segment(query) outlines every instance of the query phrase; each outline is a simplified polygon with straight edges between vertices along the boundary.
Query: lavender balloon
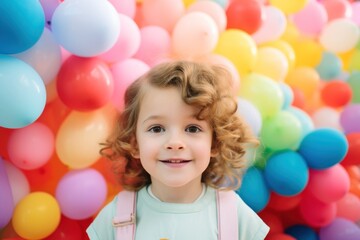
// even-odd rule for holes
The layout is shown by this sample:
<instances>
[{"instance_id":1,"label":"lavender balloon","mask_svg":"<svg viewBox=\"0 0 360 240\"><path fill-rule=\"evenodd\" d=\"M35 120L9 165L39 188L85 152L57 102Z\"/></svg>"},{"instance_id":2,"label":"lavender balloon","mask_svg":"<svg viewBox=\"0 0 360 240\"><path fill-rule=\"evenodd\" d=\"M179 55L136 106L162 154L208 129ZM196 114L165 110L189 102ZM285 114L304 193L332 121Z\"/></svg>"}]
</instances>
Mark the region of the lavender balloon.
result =
<instances>
[{"instance_id":1,"label":"lavender balloon","mask_svg":"<svg viewBox=\"0 0 360 240\"><path fill-rule=\"evenodd\" d=\"M360 104L350 104L344 108L340 116L340 123L344 130L344 131L346 134L354 132L360 132L360 123L359 125L360 119Z\"/></svg>"},{"instance_id":2,"label":"lavender balloon","mask_svg":"<svg viewBox=\"0 0 360 240\"><path fill-rule=\"evenodd\" d=\"M326 226L321 228L319 234L320 240L356 240L360 239L360 228L353 222L349 220L342 218L336 218L333 222Z\"/></svg>"},{"instance_id":3,"label":"lavender balloon","mask_svg":"<svg viewBox=\"0 0 360 240\"><path fill-rule=\"evenodd\" d=\"M0 229L1 229L7 225L11 219L13 213L14 207L11 186L10 186L7 174L5 167L4 161L0 156Z\"/></svg>"}]
</instances>

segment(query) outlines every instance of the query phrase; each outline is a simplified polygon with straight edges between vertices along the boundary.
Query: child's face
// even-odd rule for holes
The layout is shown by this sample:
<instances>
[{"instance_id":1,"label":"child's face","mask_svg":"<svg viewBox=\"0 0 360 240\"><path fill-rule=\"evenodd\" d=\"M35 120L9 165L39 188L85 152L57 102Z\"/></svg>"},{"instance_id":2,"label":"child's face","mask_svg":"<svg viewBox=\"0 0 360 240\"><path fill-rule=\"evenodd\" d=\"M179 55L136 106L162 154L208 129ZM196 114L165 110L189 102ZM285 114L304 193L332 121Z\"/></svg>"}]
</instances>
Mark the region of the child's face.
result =
<instances>
[{"instance_id":1,"label":"child's face","mask_svg":"<svg viewBox=\"0 0 360 240\"><path fill-rule=\"evenodd\" d=\"M150 87L146 92L141 104L137 125L136 138L138 146L138 156L144 168L151 176L152 184L160 186L173 187L182 187L194 183L200 183L202 174L207 167L211 158L212 129L207 121L196 119L197 108L185 104L181 98L179 91L174 87L163 89Z\"/></svg>"}]
</instances>

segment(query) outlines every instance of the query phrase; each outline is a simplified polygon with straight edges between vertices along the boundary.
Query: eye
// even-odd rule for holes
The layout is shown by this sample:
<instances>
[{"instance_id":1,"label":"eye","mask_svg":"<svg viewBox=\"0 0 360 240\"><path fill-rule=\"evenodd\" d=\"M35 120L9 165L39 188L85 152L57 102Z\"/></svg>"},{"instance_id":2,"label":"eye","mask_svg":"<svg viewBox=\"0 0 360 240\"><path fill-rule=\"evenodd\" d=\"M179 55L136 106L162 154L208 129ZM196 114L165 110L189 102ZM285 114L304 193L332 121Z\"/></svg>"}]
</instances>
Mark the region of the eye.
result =
<instances>
[{"instance_id":1,"label":"eye","mask_svg":"<svg viewBox=\"0 0 360 240\"><path fill-rule=\"evenodd\" d=\"M200 127L199 129L199 127L195 125L190 125L192 126L188 126L185 130L186 132L195 133L202 131Z\"/></svg>"},{"instance_id":2,"label":"eye","mask_svg":"<svg viewBox=\"0 0 360 240\"><path fill-rule=\"evenodd\" d=\"M158 126L154 126L152 127L147 131L151 132L156 133L164 132L166 130L162 127L157 125Z\"/></svg>"}]
</instances>

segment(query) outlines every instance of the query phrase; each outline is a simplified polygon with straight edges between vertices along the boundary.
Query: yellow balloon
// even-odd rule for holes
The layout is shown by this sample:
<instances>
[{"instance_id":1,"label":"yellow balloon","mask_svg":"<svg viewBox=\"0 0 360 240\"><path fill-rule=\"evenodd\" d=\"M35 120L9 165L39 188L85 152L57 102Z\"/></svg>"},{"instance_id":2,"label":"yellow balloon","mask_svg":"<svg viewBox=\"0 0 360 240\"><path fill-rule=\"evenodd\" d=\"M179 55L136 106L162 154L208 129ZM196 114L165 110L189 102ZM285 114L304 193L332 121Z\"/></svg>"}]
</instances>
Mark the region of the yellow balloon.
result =
<instances>
[{"instance_id":1,"label":"yellow balloon","mask_svg":"<svg viewBox=\"0 0 360 240\"><path fill-rule=\"evenodd\" d=\"M287 22L286 28L283 34L280 38L281 39L287 42L291 45L295 42L297 41L297 40L300 36L301 35L299 31L296 26L292 22L288 21Z\"/></svg>"},{"instance_id":2,"label":"yellow balloon","mask_svg":"<svg viewBox=\"0 0 360 240\"><path fill-rule=\"evenodd\" d=\"M350 67L350 63L353 55L355 51L355 49L353 49L347 52L341 53L337 53L337 55L341 60L343 67L343 69L349 71Z\"/></svg>"},{"instance_id":3,"label":"yellow balloon","mask_svg":"<svg viewBox=\"0 0 360 240\"><path fill-rule=\"evenodd\" d=\"M349 60L349 70L350 72L355 71L360 71L360 50L356 49L355 49Z\"/></svg>"},{"instance_id":4,"label":"yellow balloon","mask_svg":"<svg viewBox=\"0 0 360 240\"><path fill-rule=\"evenodd\" d=\"M47 193L43 192L33 192L24 197L21 201L19 201L15 208L12 220L12 224L14 229L17 234L23 238L28 239L42 239L48 236L55 231L58 226L60 222L61 216L61 211L58 203L56 199L51 195Z\"/></svg>"},{"instance_id":5,"label":"yellow balloon","mask_svg":"<svg viewBox=\"0 0 360 240\"><path fill-rule=\"evenodd\" d=\"M276 7L283 11L286 14L292 14L298 12L304 8L308 2L310 0L269 0L270 4L271 5Z\"/></svg>"},{"instance_id":6,"label":"yellow balloon","mask_svg":"<svg viewBox=\"0 0 360 240\"><path fill-rule=\"evenodd\" d=\"M318 42L312 39L303 37L298 39L294 44L293 42L293 48L295 52L296 57L296 61L295 65L298 66L302 66L315 67L320 64L321 60L322 60L323 48Z\"/></svg>"},{"instance_id":7,"label":"yellow balloon","mask_svg":"<svg viewBox=\"0 0 360 240\"><path fill-rule=\"evenodd\" d=\"M189 6L193 3L197 1L195 0L183 0L183 2L186 8L187 7Z\"/></svg>"},{"instance_id":8,"label":"yellow balloon","mask_svg":"<svg viewBox=\"0 0 360 240\"><path fill-rule=\"evenodd\" d=\"M288 65L289 71L294 67L296 56L295 58L295 53L292 47L289 43L284 40L278 39L280 40L277 40L261 44L261 47L267 47L265 46L272 47L273 47L281 51L286 57L288 61Z\"/></svg>"},{"instance_id":9,"label":"yellow balloon","mask_svg":"<svg viewBox=\"0 0 360 240\"><path fill-rule=\"evenodd\" d=\"M240 77L245 75L249 73L254 66L256 59L257 51L257 47L255 42L250 35L243 31L236 29L230 29L226 30L220 34L219 39L217 45L214 50L214 53L221 55L226 57L233 63L240 74Z\"/></svg>"},{"instance_id":10,"label":"yellow balloon","mask_svg":"<svg viewBox=\"0 0 360 240\"><path fill-rule=\"evenodd\" d=\"M289 84L292 87L294 87L300 90L304 93L305 99L308 101L313 98L316 92L317 92L320 85L320 77L316 70L314 68L306 67L297 67L290 71L289 73L286 79L285 78L285 83Z\"/></svg>"},{"instance_id":11,"label":"yellow balloon","mask_svg":"<svg viewBox=\"0 0 360 240\"><path fill-rule=\"evenodd\" d=\"M257 58L253 70L253 72L262 74L267 76L276 81L283 81L286 76L288 72L288 62L286 56L279 50L275 48L271 47L260 47L258 50Z\"/></svg>"},{"instance_id":12,"label":"yellow balloon","mask_svg":"<svg viewBox=\"0 0 360 240\"><path fill-rule=\"evenodd\" d=\"M110 120L108 115L104 114L102 109L90 112L80 112L74 111L70 113L60 126L56 138L56 151L61 162L73 169L78 169L87 167L96 162L100 157L99 153L100 147L100 143L105 141L109 135L111 128Z\"/></svg>"}]
</instances>

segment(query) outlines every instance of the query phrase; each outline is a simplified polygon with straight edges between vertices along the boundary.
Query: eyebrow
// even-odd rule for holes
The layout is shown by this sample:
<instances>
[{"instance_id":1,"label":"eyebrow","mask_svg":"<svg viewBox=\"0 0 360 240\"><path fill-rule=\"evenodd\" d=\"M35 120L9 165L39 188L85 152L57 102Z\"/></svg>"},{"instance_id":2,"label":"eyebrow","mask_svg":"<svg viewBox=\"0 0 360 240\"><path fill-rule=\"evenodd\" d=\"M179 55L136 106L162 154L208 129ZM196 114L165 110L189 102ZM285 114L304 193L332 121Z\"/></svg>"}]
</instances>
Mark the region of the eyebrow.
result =
<instances>
[{"instance_id":1,"label":"eyebrow","mask_svg":"<svg viewBox=\"0 0 360 240\"><path fill-rule=\"evenodd\" d=\"M156 120L164 118L163 116L159 115L151 115L145 119L142 123L144 123L151 120ZM199 120L196 116L196 114L193 114L188 116L189 119L193 119L198 121L202 121L203 120Z\"/></svg>"}]
</instances>

